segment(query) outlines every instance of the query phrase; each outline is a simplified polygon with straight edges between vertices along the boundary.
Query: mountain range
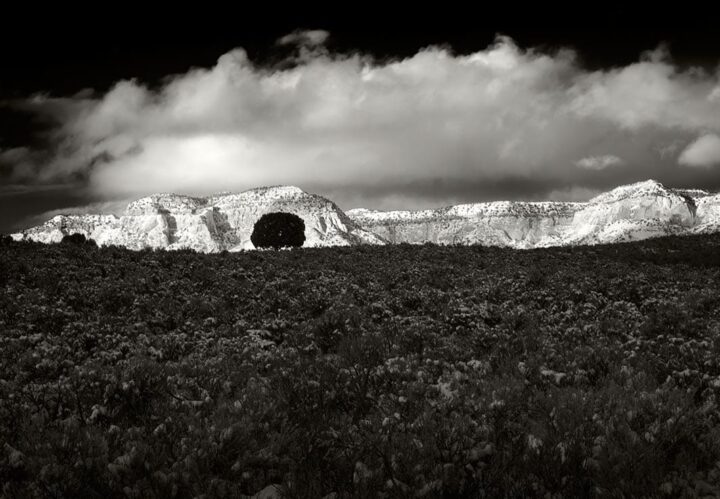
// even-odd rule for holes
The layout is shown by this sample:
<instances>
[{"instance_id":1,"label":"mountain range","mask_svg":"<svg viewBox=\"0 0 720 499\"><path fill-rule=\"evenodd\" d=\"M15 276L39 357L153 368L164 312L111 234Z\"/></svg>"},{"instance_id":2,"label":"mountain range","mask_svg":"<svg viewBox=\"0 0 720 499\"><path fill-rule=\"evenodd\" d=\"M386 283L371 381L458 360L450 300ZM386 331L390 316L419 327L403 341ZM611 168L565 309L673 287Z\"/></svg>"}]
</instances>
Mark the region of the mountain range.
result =
<instances>
[{"instance_id":1,"label":"mountain range","mask_svg":"<svg viewBox=\"0 0 720 499\"><path fill-rule=\"evenodd\" d=\"M142 198L129 204L122 215L57 215L43 224L12 235L15 240L29 240L47 243L59 242L66 234L80 233L102 245L117 245L133 249L152 248L175 249L188 248L203 252L235 251L254 248L250 238L254 224L264 213L279 211L294 213L304 219L306 230L306 247L399 243L476 244L522 248L608 243L639 240L658 236L715 232L720 231L720 195L701 190L668 188L653 179L615 188L586 202L531 202L505 201L464 204L435 209L414 211L385 211L354 209L344 213L333 201L292 186L263 187L242 192L199 197L170 194L157 194Z\"/></svg>"}]
</instances>

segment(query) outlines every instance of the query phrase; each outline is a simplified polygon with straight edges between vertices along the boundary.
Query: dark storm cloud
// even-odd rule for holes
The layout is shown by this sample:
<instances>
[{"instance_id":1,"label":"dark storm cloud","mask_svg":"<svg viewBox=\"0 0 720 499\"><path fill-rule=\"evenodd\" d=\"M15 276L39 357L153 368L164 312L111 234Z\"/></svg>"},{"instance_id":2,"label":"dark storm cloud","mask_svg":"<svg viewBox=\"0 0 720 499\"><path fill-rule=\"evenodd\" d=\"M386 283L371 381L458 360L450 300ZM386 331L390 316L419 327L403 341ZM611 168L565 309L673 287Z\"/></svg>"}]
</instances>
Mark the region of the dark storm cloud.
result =
<instances>
[{"instance_id":1,"label":"dark storm cloud","mask_svg":"<svg viewBox=\"0 0 720 499\"><path fill-rule=\"evenodd\" d=\"M9 181L84 179L94 198L103 199L171 191L197 194L275 184L292 184L337 196L341 206L416 207L493 199L583 199L617 184L649 178L688 182L710 181L720 158L720 71L677 67L664 48L643 55L633 64L602 70L585 69L571 50L548 52L519 48L511 39L501 37L484 50L457 56L449 48L429 47L403 59L380 62L363 54L335 54L325 48L326 31L294 32L277 42L297 47L290 64L272 69L255 66L242 48L223 54L213 68L195 68L152 89L135 80L120 81L104 95L83 94L62 98L39 95L18 104L23 111L49 117L57 124L44 135L51 147L41 150L0 149L0 162Z\"/></svg>"},{"instance_id":2,"label":"dark storm cloud","mask_svg":"<svg viewBox=\"0 0 720 499\"><path fill-rule=\"evenodd\" d=\"M570 198L569 187L558 191L558 185L563 185L562 181L542 179L514 177L508 177L501 179L462 179L432 178L412 181L392 180L379 185L375 183L358 184L351 186L310 185L308 188L334 200L345 209L367 207L383 210L416 209L435 208L457 204L501 199L510 200L531 200L546 199L547 195L554 192L556 200L576 200Z\"/></svg>"},{"instance_id":3,"label":"dark storm cloud","mask_svg":"<svg viewBox=\"0 0 720 499\"><path fill-rule=\"evenodd\" d=\"M26 228L35 224L41 223L48 218L45 213L51 210L76 205L86 206L93 198L80 186L69 184L46 185L42 186L34 185L0 185L0 232L10 232Z\"/></svg>"},{"instance_id":4,"label":"dark storm cloud","mask_svg":"<svg viewBox=\"0 0 720 499\"><path fill-rule=\"evenodd\" d=\"M499 200L532 201L552 200L557 201L586 201L604 191L618 186L613 176L599 173L595 175L575 178L546 178L542 176L526 177L509 175L502 178L453 179L439 178L411 181L393 180L380 185L372 183L354 185L340 188L326 185L311 185L307 187L313 191L324 195L336 201L345 209L367 207L384 210L435 208L457 204Z\"/></svg>"}]
</instances>

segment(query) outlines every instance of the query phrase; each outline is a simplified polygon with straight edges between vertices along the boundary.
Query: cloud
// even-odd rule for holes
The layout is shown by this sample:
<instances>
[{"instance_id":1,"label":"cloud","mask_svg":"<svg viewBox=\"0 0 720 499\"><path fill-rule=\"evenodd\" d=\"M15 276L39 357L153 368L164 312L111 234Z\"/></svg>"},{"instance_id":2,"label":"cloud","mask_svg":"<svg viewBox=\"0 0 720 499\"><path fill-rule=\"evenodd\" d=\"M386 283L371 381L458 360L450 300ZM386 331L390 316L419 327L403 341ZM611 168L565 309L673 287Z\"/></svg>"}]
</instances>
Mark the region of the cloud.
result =
<instances>
[{"instance_id":1,"label":"cloud","mask_svg":"<svg viewBox=\"0 0 720 499\"><path fill-rule=\"evenodd\" d=\"M720 136L713 134L704 134L685 148L678 158L678 162L683 165L691 167L709 167L720 164Z\"/></svg>"},{"instance_id":2,"label":"cloud","mask_svg":"<svg viewBox=\"0 0 720 499\"><path fill-rule=\"evenodd\" d=\"M677 178L677 164L667 144L686 143L701 133L720 133L720 71L678 68L663 49L640 56L638 62L622 67L589 72L570 49L550 52L519 48L510 38L500 37L491 46L470 54L455 54L449 48L427 47L402 60L378 61L365 54L331 53L325 46L327 31L296 31L277 42L299 46L302 54L289 57L292 64L270 68L254 64L241 47L222 55L213 67L193 69L152 88L137 80L122 80L105 94L84 93L68 97L37 96L17 104L27 112L48 116L59 124L50 132L48 149L29 151L22 170L40 181L83 180L93 195L100 198L130 197L165 191L199 194L277 184L293 184L322 193L340 192L354 203L382 203L378 193L412 206L514 196L480 188L522 178L523 191L514 192L532 199L569 189L596 189L648 178ZM449 186L440 200L427 190L439 177ZM698 162L700 153L685 150L682 161ZM9 179L28 178L13 168ZM361 199L348 193L360 189L367 194ZM471 194L464 186L478 187ZM623 162L627 168L610 168Z\"/></svg>"},{"instance_id":3,"label":"cloud","mask_svg":"<svg viewBox=\"0 0 720 499\"><path fill-rule=\"evenodd\" d=\"M62 190L75 187L71 184L8 184L6 185L0 185L0 198L22 195L33 193L43 193Z\"/></svg>"},{"instance_id":4,"label":"cloud","mask_svg":"<svg viewBox=\"0 0 720 499\"><path fill-rule=\"evenodd\" d=\"M278 45L290 45L313 46L323 45L329 37L329 32L322 30L297 30L278 39L277 42Z\"/></svg>"},{"instance_id":5,"label":"cloud","mask_svg":"<svg viewBox=\"0 0 720 499\"><path fill-rule=\"evenodd\" d=\"M716 129L720 126L719 102L713 97L720 78L718 73L713 74L697 68L681 71L665 55L647 57L639 62L622 68L580 74L569 92L572 96L570 106L579 116L610 121L629 131L653 126L681 130L696 130L704 127Z\"/></svg>"},{"instance_id":6,"label":"cloud","mask_svg":"<svg viewBox=\"0 0 720 499\"><path fill-rule=\"evenodd\" d=\"M31 163L28 162L31 152L29 148L25 147L13 147L15 148L4 149L0 149L0 172L5 171L9 172L8 176L15 178L20 178L25 173L32 168Z\"/></svg>"},{"instance_id":7,"label":"cloud","mask_svg":"<svg viewBox=\"0 0 720 499\"><path fill-rule=\"evenodd\" d=\"M600 156L591 156L583 158L574 163L577 167L589 170L603 170L609 167L622 165L624 163L622 159L613 155L604 155Z\"/></svg>"},{"instance_id":8,"label":"cloud","mask_svg":"<svg viewBox=\"0 0 720 499\"><path fill-rule=\"evenodd\" d=\"M572 188L560 189L551 191L547 196L548 200L556 201L575 202L586 202L600 194L601 194L602 190L580 187L570 187Z\"/></svg>"},{"instance_id":9,"label":"cloud","mask_svg":"<svg viewBox=\"0 0 720 499\"><path fill-rule=\"evenodd\" d=\"M47 220L59 215L80 215L89 213L120 216L125 212L126 206L134 200L132 199L98 202L75 206L71 206L57 209L49 210L32 218L39 220Z\"/></svg>"},{"instance_id":10,"label":"cloud","mask_svg":"<svg viewBox=\"0 0 720 499\"><path fill-rule=\"evenodd\" d=\"M683 146L683 141L677 139L665 144L660 144L656 147L661 159L669 158L675 156L677 152Z\"/></svg>"},{"instance_id":11,"label":"cloud","mask_svg":"<svg viewBox=\"0 0 720 499\"><path fill-rule=\"evenodd\" d=\"M713 103L720 102L720 85L718 85L712 90L708 96L708 100Z\"/></svg>"}]
</instances>

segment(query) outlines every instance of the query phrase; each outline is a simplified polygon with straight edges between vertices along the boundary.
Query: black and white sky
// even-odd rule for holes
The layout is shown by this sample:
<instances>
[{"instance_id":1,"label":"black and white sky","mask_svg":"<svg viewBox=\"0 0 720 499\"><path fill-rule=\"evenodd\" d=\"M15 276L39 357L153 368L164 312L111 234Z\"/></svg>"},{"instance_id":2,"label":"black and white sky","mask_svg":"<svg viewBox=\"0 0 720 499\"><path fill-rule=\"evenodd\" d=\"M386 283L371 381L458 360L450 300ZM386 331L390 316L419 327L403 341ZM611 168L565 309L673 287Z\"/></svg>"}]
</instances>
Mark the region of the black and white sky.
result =
<instances>
[{"instance_id":1,"label":"black and white sky","mask_svg":"<svg viewBox=\"0 0 720 499\"><path fill-rule=\"evenodd\" d=\"M242 16L217 11L158 16L138 12L88 21L79 16L34 18L0 33L0 233L22 228L59 213L117 212L128 200L159 191L199 195L288 183L332 198L343 208L416 209L487 200L584 200L615 185L653 178L672 186L720 189L720 35L710 11L699 5L686 15L586 4L572 21L557 12L525 12L525 19L493 12L479 18L456 9L451 15L389 16L380 11L333 18L324 15Z\"/></svg>"}]
</instances>

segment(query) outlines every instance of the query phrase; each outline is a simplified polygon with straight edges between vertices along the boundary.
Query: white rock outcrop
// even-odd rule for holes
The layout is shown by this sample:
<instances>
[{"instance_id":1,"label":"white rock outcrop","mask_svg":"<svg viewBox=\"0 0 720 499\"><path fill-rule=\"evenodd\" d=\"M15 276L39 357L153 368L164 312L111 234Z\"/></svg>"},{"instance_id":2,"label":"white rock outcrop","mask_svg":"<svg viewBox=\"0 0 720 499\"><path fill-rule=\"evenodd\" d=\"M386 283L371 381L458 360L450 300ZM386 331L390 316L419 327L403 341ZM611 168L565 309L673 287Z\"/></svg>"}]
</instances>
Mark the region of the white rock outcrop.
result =
<instances>
[{"instance_id":1,"label":"white rock outcrop","mask_svg":"<svg viewBox=\"0 0 720 499\"><path fill-rule=\"evenodd\" d=\"M493 202L462 205L434 210L381 212L363 209L349 210L348 215L361 225L393 243L417 243L432 242L442 244L469 243L524 248L631 241L666 235L703 232L716 232L720 224L720 195L713 195L701 190L668 189L654 179L619 187L583 203L551 202Z\"/></svg>"},{"instance_id":2,"label":"white rock outcrop","mask_svg":"<svg viewBox=\"0 0 720 499\"><path fill-rule=\"evenodd\" d=\"M579 207L579 203L539 202L492 202L490 203L466 204L436 210L383 212L364 210L349 210L348 215L358 223L393 243L407 242L412 243L431 242L441 244L462 244L475 243L522 248L534 247L541 242L556 235L566 227Z\"/></svg>"},{"instance_id":3,"label":"white rock outcrop","mask_svg":"<svg viewBox=\"0 0 720 499\"><path fill-rule=\"evenodd\" d=\"M203 252L235 251L254 248L250 238L255 222L265 213L280 211L289 212L300 216L305 223L306 247L323 246L343 246L359 244L385 244L381 238L357 225L331 201L323 197L307 193L296 187L283 186L254 189L235 194L221 194L205 198L165 194L152 195L130 203L122 216L106 215L59 215L41 225L13 235L16 240L25 239L47 243L58 242L67 234L80 233L95 240L99 245L117 245L133 249L152 248L175 249L188 248Z\"/></svg>"},{"instance_id":4,"label":"white rock outcrop","mask_svg":"<svg viewBox=\"0 0 720 499\"><path fill-rule=\"evenodd\" d=\"M720 232L720 195L696 189L672 189L652 180L619 187L583 203L557 202L492 202L460 205L431 210L386 212L363 209L351 210L346 214L331 201L291 186L258 188L242 192L203 197L157 194L131 202L122 216L106 215L59 215L43 224L11 236L18 240L25 239L47 243L59 242L64 235L79 232L103 245L121 245L135 250L146 247L170 249L190 248L202 252L234 251L254 248L250 238L255 222L265 213L279 211L294 213L305 221L306 247L396 243L477 244L523 248L606 243L638 240L666 235Z\"/></svg>"}]
</instances>

